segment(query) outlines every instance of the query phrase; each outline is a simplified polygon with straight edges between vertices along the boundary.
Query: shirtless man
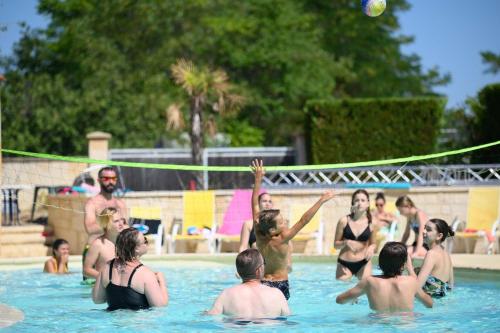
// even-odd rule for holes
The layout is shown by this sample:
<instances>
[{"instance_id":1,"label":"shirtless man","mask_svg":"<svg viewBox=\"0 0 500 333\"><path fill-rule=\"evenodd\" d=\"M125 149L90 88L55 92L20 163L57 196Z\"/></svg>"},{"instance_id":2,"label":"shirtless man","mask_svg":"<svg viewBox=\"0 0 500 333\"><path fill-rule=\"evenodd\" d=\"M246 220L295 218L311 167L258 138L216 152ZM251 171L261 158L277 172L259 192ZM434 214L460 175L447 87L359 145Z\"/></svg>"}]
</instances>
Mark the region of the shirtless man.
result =
<instances>
[{"instance_id":1,"label":"shirtless man","mask_svg":"<svg viewBox=\"0 0 500 333\"><path fill-rule=\"evenodd\" d=\"M116 198L112 195L116 187L117 179L117 173L114 167L104 167L98 171L98 180L101 188L100 193L88 200L85 206L84 226L89 237L87 243L88 245L92 244L94 240L103 234L103 229L96 223L96 217L106 208L112 207L116 208L121 215L126 219L127 217L126 205L122 199Z\"/></svg>"},{"instance_id":2,"label":"shirtless man","mask_svg":"<svg viewBox=\"0 0 500 333\"><path fill-rule=\"evenodd\" d=\"M290 242L293 238L314 216L323 204L335 196L334 191L327 191L321 197L301 218L301 219L289 229L286 221L280 213L280 211L275 209L266 210L259 212L259 208L258 197L262 180L264 174L264 170L262 161L254 160L251 165L255 175L255 183L252 195L252 210L257 247L264 258L266 263L264 277L262 281L263 284L280 289L288 300L290 296L288 278L288 262Z\"/></svg>"},{"instance_id":3,"label":"shirtless man","mask_svg":"<svg viewBox=\"0 0 500 333\"><path fill-rule=\"evenodd\" d=\"M242 283L224 290L218 297L214 303L212 308L205 314L214 315L219 315L221 314L248 319L273 318L281 316L286 316L290 314L290 310L283 294L279 290L260 284L264 274L265 261L257 249L247 249L240 253L236 259L236 265L237 271L242 280Z\"/></svg>"},{"instance_id":4,"label":"shirtless man","mask_svg":"<svg viewBox=\"0 0 500 333\"><path fill-rule=\"evenodd\" d=\"M115 247L116 239L121 231L128 228L128 224L118 211L114 208L110 207L101 212L97 218L100 226L104 231L104 235L94 240L89 249L83 263L83 273L85 277L96 279L100 272L111 259L115 258Z\"/></svg>"},{"instance_id":5,"label":"shirtless man","mask_svg":"<svg viewBox=\"0 0 500 333\"><path fill-rule=\"evenodd\" d=\"M405 276L401 275L406 261L409 271L413 271L411 259L404 244L397 242L387 242L381 251L379 257L379 265L384 274L377 276L370 276L361 280L356 286L337 296L336 301L339 304L344 304L366 293L367 295L371 309L378 312L402 312L413 311L415 297L427 307L431 308L433 304L432 298L423 291L415 275Z\"/></svg>"}]
</instances>

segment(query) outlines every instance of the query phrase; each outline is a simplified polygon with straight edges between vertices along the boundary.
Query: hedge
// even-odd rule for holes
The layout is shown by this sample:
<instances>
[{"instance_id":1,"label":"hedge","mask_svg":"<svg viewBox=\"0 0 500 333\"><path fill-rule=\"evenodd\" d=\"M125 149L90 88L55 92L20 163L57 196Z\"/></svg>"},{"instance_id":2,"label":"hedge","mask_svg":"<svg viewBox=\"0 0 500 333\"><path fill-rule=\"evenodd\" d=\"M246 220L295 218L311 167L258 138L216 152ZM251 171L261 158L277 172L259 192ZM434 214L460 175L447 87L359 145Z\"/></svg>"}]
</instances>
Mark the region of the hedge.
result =
<instances>
[{"instance_id":1,"label":"hedge","mask_svg":"<svg viewBox=\"0 0 500 333\"><path fill-rule=\"evenodd\" d=\"M306 125L309 147L309 158L312 163L334 163L353 162L393 158L424 154L434 152L439 134L441 121L446 101L442 98L422 97L420 98L379 98L331 100L313 100L306 102L306 111L308 115L308 121Z\"/></svg>"}]
</instances>

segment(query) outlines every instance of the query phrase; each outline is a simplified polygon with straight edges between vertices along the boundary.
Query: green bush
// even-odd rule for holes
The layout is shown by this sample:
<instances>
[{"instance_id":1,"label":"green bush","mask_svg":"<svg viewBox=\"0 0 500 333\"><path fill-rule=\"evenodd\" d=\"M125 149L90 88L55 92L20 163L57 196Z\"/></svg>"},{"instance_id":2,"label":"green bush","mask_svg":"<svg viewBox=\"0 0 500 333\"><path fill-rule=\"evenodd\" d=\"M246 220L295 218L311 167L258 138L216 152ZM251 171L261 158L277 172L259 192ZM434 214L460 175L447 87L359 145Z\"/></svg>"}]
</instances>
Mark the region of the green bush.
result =
<instances>
[{"instance_id":1,"label":"green bush","mask_svg":"<svg viewBox=\"0 0 500 333\"><path fill-rule=\"evenodd\" d=\"M312 100L307 103L306 108L309 118L306 131L309 137L309 156L312 163L339 163L363 161L393 158L432 153L435 149L445 102L439 98L423 97L421 98L391 98L369 99L319 100Z\"/></svg>"},{"instance_id":2,"label":"green bush","mask_svg":"<svg viewBox=\"0 0 500 333\"><path fill-rule=\"evenodd\" d=\"M478 94L477 102L472 105L472 108L476 116L473 136L475 144L482 144L500 140L500 121L498 120L500 116L500 83L496 83L484 87ZM497 145L487 149L475 151L472 160L475 163L498 163L500 160L500 146Z\"/></svg>"}]
</instances>

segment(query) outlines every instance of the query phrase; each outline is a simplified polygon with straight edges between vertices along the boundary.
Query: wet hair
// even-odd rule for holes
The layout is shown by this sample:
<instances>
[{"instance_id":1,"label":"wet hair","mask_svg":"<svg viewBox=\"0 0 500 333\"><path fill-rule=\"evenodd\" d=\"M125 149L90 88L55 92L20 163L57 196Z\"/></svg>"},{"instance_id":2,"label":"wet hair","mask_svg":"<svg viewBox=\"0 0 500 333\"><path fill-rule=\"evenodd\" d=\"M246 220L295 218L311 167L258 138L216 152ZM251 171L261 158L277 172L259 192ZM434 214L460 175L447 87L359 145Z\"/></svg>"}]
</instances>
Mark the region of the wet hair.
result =
<instances>
[{"instance_id":1,"label":"wet hair","mask_svg":"<svg viewBox=\"0 0 500 333\"><path fill-rule=\"evenodd\" d=\"M379 192L377 193L376 194L375 201L379 200L383 200L385 204L386 201L384 193L380 192Z\"/></svg>"},{"instance_id":2,"label":"wet hair","mask_svg":"<svg viewBox=\"0 0 500 333\"><path fill-rule=\"evenodd\" d=\"M404 266L407 260L407 250L406 246L402 243L398 242L387 242L382 249L379 255L379 266L382 271L384 276L389 277L394 277L402 274Z\"/></svg>"},{"instance_id":3,"label":"wet hair","mask_svg":"<svg viewBox=\"0 0 500 333\"><path fill-rule=\"evenodd\" d=\"M118 210L114 207L106 207L97 217L97 221L99 226L105 231L106 231L109 223L112 219L112 216L118 212Z\"/></svg>"},{"instance_id":4,"label":"wet hair","mask_svg":"<svg viewBox=\"0 0 500 333\"><path fill-rule=\"evenodd\" d=\"M60 238L54 241L52 245L52 251L54 258L56 255L55 251L58 250L61 245L68 244L69 246L69 242L67 240Z\"/></svg>"},{"instance_id":5,"label":"wet hair","mask_svg":"<svg viewBox=\"0 0 500 333\"><path fill-rule=\"evenodd\" d=\"M117 169L115 167L111 166L106 166L102 168L98 171L98 178L100 178L101 177L103 172L106 171L113 171L117 176L118 174Z\"/></svg>"},{"instance_id":6,"label":"wet hair","mask_svg":"<svg viewBox=\"0 0 500 333\"><path fill-rule=\"evenodd\" d=\"M269 195L269 196L271 195L267 192L264 192L258 195L258 202L259 204L261 200L264 195Z\"/></svg>"},{"instance_id":7,"label":"wet hair","mask_svg":"<svg viewBox=\"0 0 500 333\"><path fill-rule=\"evenodd\" d=\"M359 193L363 194L367 197L368 203L370 200L369 195L367 191L363 189L358 189L352 194L351 201L351 207L354 203L355 198ZM369 225L372 221L372 217L371 214L370 209L367 209L366 213L368 220ZM354 212L350 212L352 213L349 215L352 220L354 216Z\"/></svg>"},{"instance_id":8,"label":"wet hair","mask_svg":"<svg viewBox=\"0 0 500 333\"><path fill-rule=\"evenodd\" d=\"M138 244L138 236L140 232L134 228L128 228L121 231L116 240L115 248L117 260L122 264L134 260L137 256L135 251Z\"/></svg>"},{"instance_id":9,"label":"wet hair","mask_svg":"<svg viewBox=\"0 0 500 333\"><path fill-rule=\"evenodd\" d=\"M260 278L256 274L256 270L264 263L263 259L260 253L257 249L248 249L238 254L236 258L236 265L237 271L239 275L243 281L253 279Z\"/></svg>"},{"instance_id":10,"label":"wet hair","mask_svg":"<svg viewBox=\"0 0 500 333\"><path fill-rule=\"evenodd\" d=\"M280 210L276 209L272 209L268 210L260 211L259 216L259 223L257 226L257 230L256 230L260 235L265 236L269 236L269 230L277 227L276 219L279 214L280 214Z\"/></svg>"},{"instance_id":11,"label":"wet hair","mask_svg":"<svg viewBox=\"0 0 500 333\"><path fill-rule=\"evenodd\" d=\"M416 207L413 201L406 195L399 197L396 201L395 205L397 206L395 207L404 207L402 206Z\"/></svg>"},{"instance_id":12,"label":"wet hair","mask_svg":"<svg viewBox=\"0 0 500 333\"><path fill-rule=\"evenodd\" d=\"M443 235L440 241L443 242L448 236L453 237L455 233L454 232L450 226L445 221L441 219L434 218L429 220L429 222L431 222L435 224L437 232L442 234Z\"/></svg>"}]
</instances>

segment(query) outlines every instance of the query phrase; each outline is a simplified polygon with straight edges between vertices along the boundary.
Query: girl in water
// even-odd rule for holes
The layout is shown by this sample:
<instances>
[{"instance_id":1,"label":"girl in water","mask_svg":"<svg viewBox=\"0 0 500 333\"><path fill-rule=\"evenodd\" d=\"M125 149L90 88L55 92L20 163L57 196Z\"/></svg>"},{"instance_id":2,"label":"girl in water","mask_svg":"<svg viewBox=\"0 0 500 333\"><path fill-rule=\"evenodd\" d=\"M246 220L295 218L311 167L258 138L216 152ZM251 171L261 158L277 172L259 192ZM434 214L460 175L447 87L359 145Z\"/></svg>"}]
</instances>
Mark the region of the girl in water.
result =
<instances>
[{"instance_id":1,"label":"girl in water","mask_svg":"<svg viewBox=\"0 0 500 333\"><path fill-rule=\"evenodd\" d=\"M52 253L53 253L52 257L45 262L44 268L44 272L48 273L57 274L64 274L68 273L68 263L70 247L68 242L64 239L57 239L52 246Z\"/></svg>"},{"instance_id":2,"label":"girl in water","mask_svg":"<svg viewBox=\"0 0 500 333\"><path fill-rule=\"evenodd\" d=\"M350 280L352 276L356 276L360 279L371 275L371 259L375 250L375 228L369 208L369 196L366 190L361 189L354 192L351 199L351 213L341 218L337 225L334 246L336 249L340 249L336 274L336 279L345 281Z\"/></svg>"},{"instance_id":3,"label":"girl in water","mask_svg":"<svg viewBox=\"0 0 500 333\"><path fill-rule=\"evenodd\" d=\"M426 214L422 210L418 209L410 198L406 195L398 198L396 202L396 206L400 213L408 219L401 243L406 244L410 235L410 228L415 234L415 240L413 244L409 246L408 251L412 258L417 257L424 257L427 251L427 245L424 244L423 237L423 233L427 219Z\"/></svg>"},{"instance_id":4,"label":"girl in water","mask_svg":"<svg viewBox=\"0 0 500 333\"><path fill-rule=\"evenodd\" d=\"M423 264L418 273L418 278L419 284L427 294L433 297L442 297L446 295L447 291L453 289L454 279L453 268L451 258L448 252L446 252L442 244L448 236L453 236L454 233L446 222L441 219L430 219L426 224L423 234L424 242L428 245L429 249L424 259Z\"/></svg>"}]
</instances>

